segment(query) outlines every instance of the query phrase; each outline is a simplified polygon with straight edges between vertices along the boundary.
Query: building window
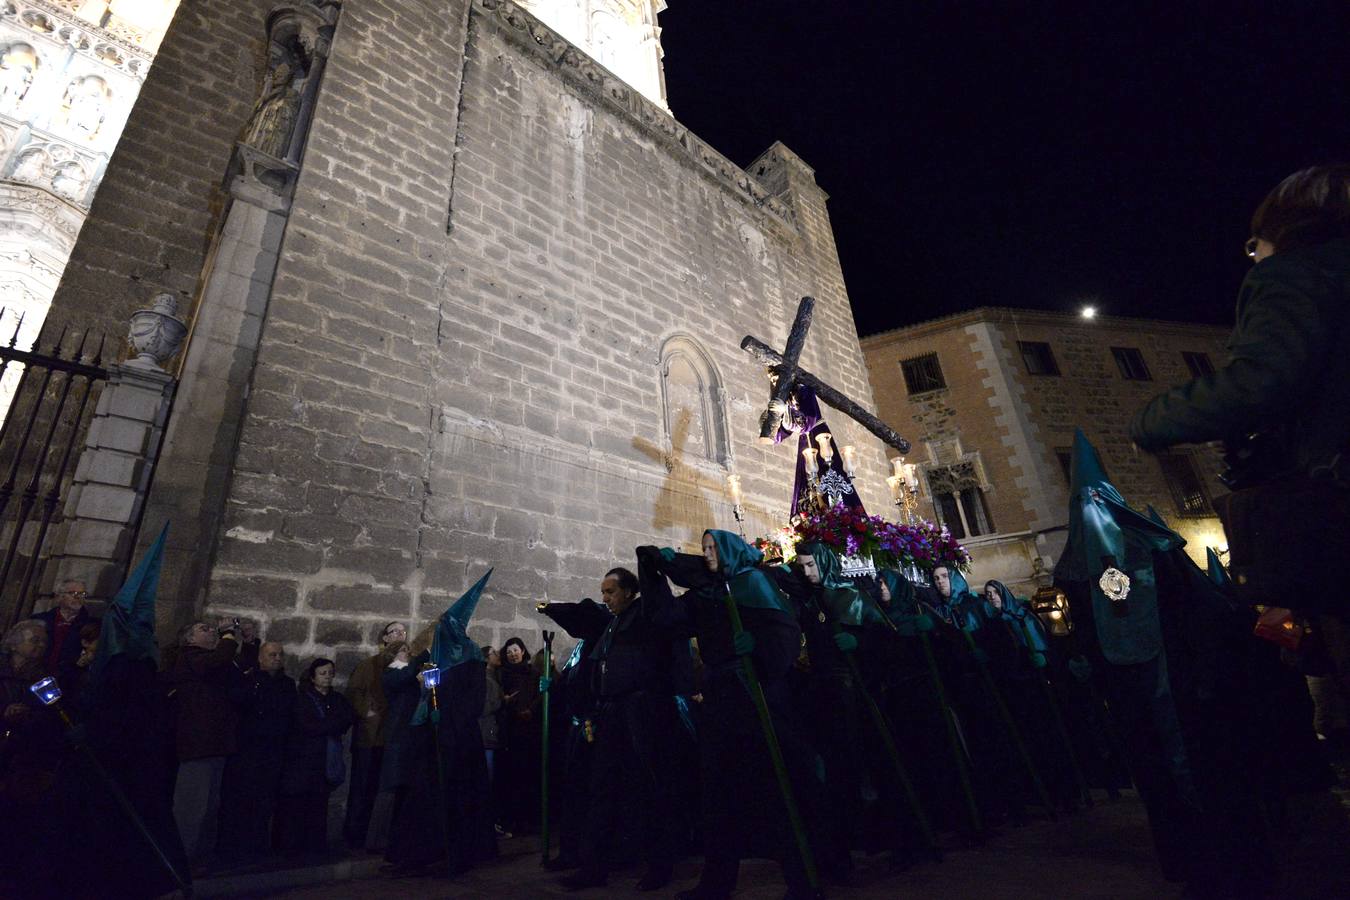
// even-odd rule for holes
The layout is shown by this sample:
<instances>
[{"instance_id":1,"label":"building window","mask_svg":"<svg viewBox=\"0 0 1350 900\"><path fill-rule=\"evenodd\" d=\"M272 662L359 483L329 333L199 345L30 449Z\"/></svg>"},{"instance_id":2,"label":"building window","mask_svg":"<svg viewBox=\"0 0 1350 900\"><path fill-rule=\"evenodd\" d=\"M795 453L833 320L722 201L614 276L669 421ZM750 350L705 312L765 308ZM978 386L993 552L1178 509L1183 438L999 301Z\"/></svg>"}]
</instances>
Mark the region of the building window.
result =
<instances>
[{"instance_id":1,"label":"building window","mask_svg":"<svg viewBox=\"0 0 1350 900\"><path fill-rule=\"evenodd\" d=\"M1151 376L1140 351L1136 348L1111 347L1111 351L1122 376L1125 380L1139 380L1144 381L1151 380Z\"/></svg>"},{"instance_id":2,"label":"building window","mask_svg":"<svg viewBox=\"0 0 1350 900\"><path fill-rule=\"evenodd\" d=\"M1048 343L1019 341L1018 345L1028 374L1040 376L1059 376L1061 373Z\"/></svg>"},{"instance_id":3,"label":"building window","mask_svg":"<svg viewBox=\"0 0 1350 900\"><path fill-rule=\"evenodd\" d=\"M1182 356L1192 376L1197 378L1214 373L1214 367L1208 355L1202 352L1189 352L1183 351Z\"/></svg>"},{"instance_id":4,"label":"building window","mask_svg":"<svg viewBox=\"0 0 1350 900\"><path fill-rule=\"evenodd\" d=\"M661 349L659 369L664 431L668 450L677 461L700 457L725 465L730 458L722 381L710 355L700 342L688 335L675 335L665 341Z\"/></svg>"},{"instance_id":5,"label":"building window","mask_svg":"<svg viewBox=\"0 0 1350 900\"><path fill-rule=\"evenodd\" d=\"M939 524L946 526L955 538L960 539L995 533L994 527L975 461L965 461L955 465L928 469L926 474Z\"/></svg>"},{"instance_id":6,"label":"building window","mask_svg":"<svg viewBox=\"0 0 1350 900\"><path fill-rule=\"evenodd\" d=\"M1206 517L1215 515L1203 480L1197 470L1192 456L1186 453L1164 453L1157 456L1166 483L1173 498L1178 515L1182 517Z\"/></svg>"},{"instance_id":7,"label":"building window","mask_svg":"<svg viewBox=\"0 0 1350 900\"><path fill-rule=\"evenodd\" d=\"M900 361L909 396L947 387L936 352Z\"/></svg>"}]
</instances>

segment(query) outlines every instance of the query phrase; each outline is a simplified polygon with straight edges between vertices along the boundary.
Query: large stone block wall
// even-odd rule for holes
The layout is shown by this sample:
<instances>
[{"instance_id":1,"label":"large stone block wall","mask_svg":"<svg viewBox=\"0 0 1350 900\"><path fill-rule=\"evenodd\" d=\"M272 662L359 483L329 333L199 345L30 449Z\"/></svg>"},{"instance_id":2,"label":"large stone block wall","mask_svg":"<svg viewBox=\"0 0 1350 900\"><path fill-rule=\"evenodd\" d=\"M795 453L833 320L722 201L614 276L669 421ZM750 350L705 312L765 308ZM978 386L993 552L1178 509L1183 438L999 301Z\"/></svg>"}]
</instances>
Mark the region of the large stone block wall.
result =
<instances>
[{"instance_id":1,"label":"large stone block wall","mask_svg":"<svg viewBox=\"0 0 1350 900\"><path fill-rule=\"evenodd\" d=\"M819 307L804 363L868 406L872 402L821 191L808 167L778 144L742 173L641 98L626 94L509 3L346 0L275 277L207 595L211 611L254 616L295 651L336 655L345 670L389 619L428 621L491 565L497 569L471 630L485 642L538 631L534 602L594 596L606 569L631 562L633 546L654 542L694 548L703 527L735 528L724 484L730 470L742 475L752 536L785 518L793 450L757 444L757 419L768 393L764 373L737 345L746 332L781 343L801 295L815 295ZM708 460L679 430L667 436L659 365L662 343L682 335L703 347L722 390L713 397L728 425L727 452ZM884 511L884 453L875 438L834 416L839 442L858 445L865 500Z\"/></svg>"}]
</instances>

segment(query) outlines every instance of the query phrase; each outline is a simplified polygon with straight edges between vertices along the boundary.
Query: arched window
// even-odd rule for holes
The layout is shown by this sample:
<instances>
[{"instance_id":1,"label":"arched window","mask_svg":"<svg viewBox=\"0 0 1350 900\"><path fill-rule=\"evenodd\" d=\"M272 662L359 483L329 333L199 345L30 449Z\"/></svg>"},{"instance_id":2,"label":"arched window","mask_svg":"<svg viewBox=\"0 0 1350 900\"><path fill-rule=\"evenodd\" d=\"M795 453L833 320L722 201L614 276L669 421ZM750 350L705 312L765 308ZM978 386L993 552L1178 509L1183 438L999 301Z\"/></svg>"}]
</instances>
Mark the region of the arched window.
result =
<instances>
[{"instance_id":1,"label":"arched window","mask_svg":"<svg viewBox=\"0 0 1350 900\"><path fill-rule=\"evenodd\" d=\"M667 338L662 344L659 364L664 432L667 446L674 459L702 458L724 466L731 460L726 421L723 384L710 355L692 336L680 334Z\"/></svg>"}]
</instances>

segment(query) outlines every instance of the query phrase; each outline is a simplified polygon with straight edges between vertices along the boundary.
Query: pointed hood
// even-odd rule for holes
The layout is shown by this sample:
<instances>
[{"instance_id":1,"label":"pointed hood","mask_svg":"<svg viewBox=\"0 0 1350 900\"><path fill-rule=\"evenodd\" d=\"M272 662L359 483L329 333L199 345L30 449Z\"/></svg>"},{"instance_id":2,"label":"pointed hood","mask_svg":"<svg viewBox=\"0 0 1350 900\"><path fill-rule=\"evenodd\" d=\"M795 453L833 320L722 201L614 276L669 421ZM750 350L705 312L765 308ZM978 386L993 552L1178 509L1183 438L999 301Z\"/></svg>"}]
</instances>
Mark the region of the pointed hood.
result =
<instances>
[{"instance_id":1,"label":"pointed hood","mask_svg":"<svg viewBox=\"0 0 1350 900\"><path fill-rule=\"evenodd\" d=\"M864 616L864 599L854 584L842 575L842 568L837 554L823 544L816 542L807 542L798 546L798 555L808 555L814 559L820 576L823 601L827 612L834 620L843 625L858 626L862 624Z\"/></svg>"},{"instance_id":2,"label":"pointed hood","mask_svg":"<svg viewBox=\"0 0 1350 900\"><path fill-rule=\"evenodd\" d=\"M731 532L709 528L703 535L712 537L717 549L721 577L725 579L731 594L739 607L755 609L773 609L792 617L791 601L775 587L766 575L756 567L764 560L762 553Z\"/></svg>"},{"instance_id":3,"label":"pointed hood","mask_svg":"<svg viewBox=\"0 0 1350 900\"><path fill-rule=\"evenodd\" d=\"M1219 558L1218 554L1214 548L1206 547L1208 575L1215 585L1226 588L1232 585L1231 577Z\"/></svg>"},{"instance_id":4,"label":"pointed hood","mask_svg":"<svg viewBox=\"0 0 1350 900\"><path fill-rule=\"evenodd\" d=\"M1099 456L1080 429L1074 434L1068 539L1054 574L1058 581L1087 583L1090 592L1097 635L1107 661L1118 664L1140 663L1153 659L1162 648L1161 629L1158 615L1153 554L1182 547L1185 541L1165 526L1131 508L1107 478ZM1127 590L1124 600L1115 600L1105 594L1103 583L1115 590ZM1116 571L1105 578L1108 569Z\"/></svg>"},{"instance_id":5,"label":"pointed hood","mask_svg":"<svg viewBox=\"0 0 1350 900\"><path fill-rule=\"evenodd\" d=\"M92 678L97 679L112 658L121 654L131 660L150 659L158 662L158 649L155 639L155 612L158 583L162 566L163 552L169 527L167 522L160 534L110 603L102 619L99 642L90 671Z\"/></svg>"},{"instance_id":6,"label":"pointed hood","mask_svg":"<svg viewBox=\"0 0 1350 900\"><path fill-rule=\"evenodd\" d=\"M1164 519L1152 504L1147 504L1146 509L1147 517L1156 524L1165 528L1169 527Z\"/></svg>"},{"instance_id":7,"label":"pointed hood","mask_svg":"<svg viewBox=\"0 0 1350 900\"><path fill-rule=\"evenodd\" d=\"M481 648L467 636L467 625L475 610L482 593L493 571L491 568L442 615L435 631L430 653L432 662L443 671L470 661L479 661L483 659Z\"/></svg>"}]
</instances>

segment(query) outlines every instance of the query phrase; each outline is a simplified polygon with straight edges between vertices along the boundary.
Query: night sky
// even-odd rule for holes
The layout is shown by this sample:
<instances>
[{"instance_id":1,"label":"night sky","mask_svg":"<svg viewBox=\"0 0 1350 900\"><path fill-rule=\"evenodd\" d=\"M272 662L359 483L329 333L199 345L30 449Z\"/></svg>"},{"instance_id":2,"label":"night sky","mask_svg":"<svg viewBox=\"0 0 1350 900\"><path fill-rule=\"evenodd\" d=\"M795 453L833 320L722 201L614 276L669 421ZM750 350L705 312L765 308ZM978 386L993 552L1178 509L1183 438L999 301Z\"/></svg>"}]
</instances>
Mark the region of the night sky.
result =
<instances>
[{"instance_id":1,"label":"night sky","mask_svg":"<svg viewBox=\"0 0 1350 900\"><path fill-rule=\"evenodd\" d=\"M777 138L812 164L826 193L859 332L866 334L986 304L1072 311L1090 301L1106 313L1231 325L1235 292L1249 264L1242 252L1252 210L1281 177L1305 165L1350 159L1350 3L983 3L827 0L673 0L661 17L669 104L679 120L738 164L748 164Z\"/></svg>"}]
</instances>

